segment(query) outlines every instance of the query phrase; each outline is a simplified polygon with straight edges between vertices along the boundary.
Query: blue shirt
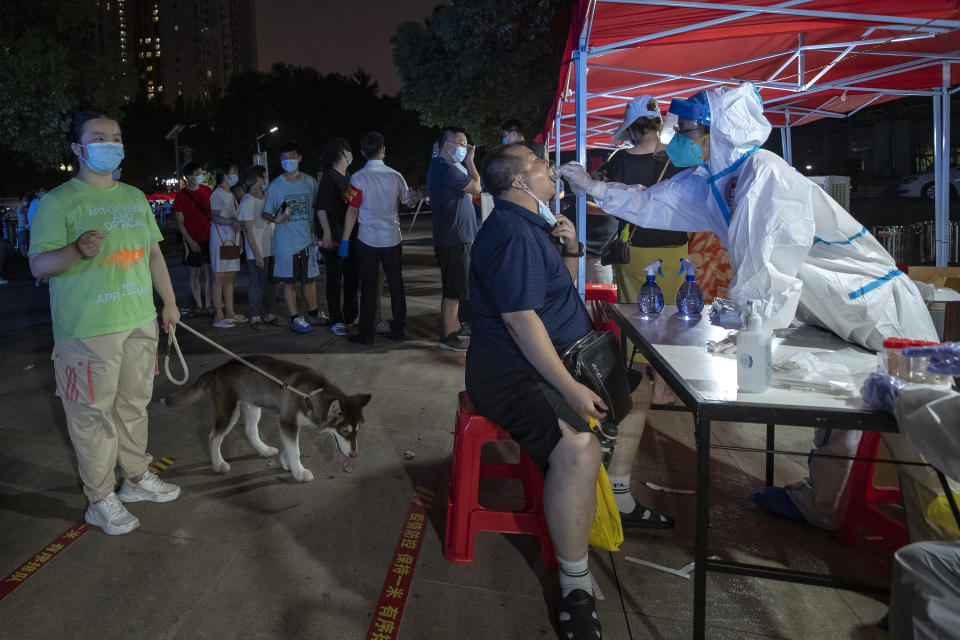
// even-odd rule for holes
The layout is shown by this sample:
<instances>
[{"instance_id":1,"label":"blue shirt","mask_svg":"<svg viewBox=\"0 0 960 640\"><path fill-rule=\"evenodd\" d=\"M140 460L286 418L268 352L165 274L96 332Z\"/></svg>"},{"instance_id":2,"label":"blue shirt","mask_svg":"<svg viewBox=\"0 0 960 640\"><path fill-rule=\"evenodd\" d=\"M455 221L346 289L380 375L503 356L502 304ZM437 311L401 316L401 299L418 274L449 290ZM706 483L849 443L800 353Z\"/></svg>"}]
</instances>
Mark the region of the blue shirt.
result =
<instances>
[{"instance_id":1,"label":"blue shirt","mask_svg":"<svg viewBox=\"0 0 960 640\"><path fill-rule=\"evenodd\" d=\"M557 245L550 234L550 225L539 215L515 204L497 199L492 212L481 227L472 248L469 279L472 310L472 330L466 365L471 372L508 373L534 370L510 335L500 314L533 309L540 318L556 350L562 351L592 330L591 320L568 271Z\"/></svg>"},{"instance_id":2,"label":"blue shirt","mask_svg":"<svg viewBox=\"0 0 960 640\"><path fill-rule=\"evenodd\" d=\"M438 157L433 160L428 172L427 183L431 204L434 246L455 246L461 243L472 243L477 233L475 209L471 195L462 190L470 181L469 176L461 166Z\"/></svg>"},{"instance_id":3,"label":"blue shirt","mask_svg":"<svg viewBox=\"0 0 960 640\"><path fill-rule=\"evenodd\" d=\"M313 177L301 172L299 181L290 182L281 174L270 183L267 189L263 210L269 214L275 214L283 203L287 204L286 212L293 214L290 219L282 223L274 225L274 256L281 258L291 256L313 243L314 202L317 191L317 181Z\"/></svg>"}]
</instances>

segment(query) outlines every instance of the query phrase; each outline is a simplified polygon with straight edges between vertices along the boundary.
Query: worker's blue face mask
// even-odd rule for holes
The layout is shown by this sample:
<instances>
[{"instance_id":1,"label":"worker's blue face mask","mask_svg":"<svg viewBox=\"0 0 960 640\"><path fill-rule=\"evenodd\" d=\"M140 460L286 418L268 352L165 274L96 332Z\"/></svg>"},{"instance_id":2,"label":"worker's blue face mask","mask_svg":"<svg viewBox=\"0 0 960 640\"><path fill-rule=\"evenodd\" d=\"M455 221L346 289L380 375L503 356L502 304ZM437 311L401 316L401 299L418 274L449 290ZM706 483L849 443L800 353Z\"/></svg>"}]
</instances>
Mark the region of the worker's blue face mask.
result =
<instances>
[{"instance_id":1,"label":"worker's blue face mask","mask_svg":"<svg viewBox=\"0 0 960 640\"><path fill-rule=\"evenodd\" d=\"M699 142L706 138L706 134L696 141L678 132L669 142L665 150L672 164L677 167L688 167L703 164L703 157L704 155Z\"/></svg>"}]
</instances>

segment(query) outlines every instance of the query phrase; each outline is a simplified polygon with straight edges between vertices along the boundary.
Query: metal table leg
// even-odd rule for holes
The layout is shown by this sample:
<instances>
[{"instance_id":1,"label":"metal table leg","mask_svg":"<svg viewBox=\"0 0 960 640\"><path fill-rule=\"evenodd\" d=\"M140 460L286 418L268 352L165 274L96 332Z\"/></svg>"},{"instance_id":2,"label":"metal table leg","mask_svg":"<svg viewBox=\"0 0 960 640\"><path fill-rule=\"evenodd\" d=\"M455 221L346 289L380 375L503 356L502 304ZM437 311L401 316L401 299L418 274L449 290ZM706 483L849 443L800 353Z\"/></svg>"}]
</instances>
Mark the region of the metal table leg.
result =
<instances>
[{"instance_id":1,"label":"metal table leg","mask_svg":"<svg viewBox=\"0 0 960 640\"><path fill-rule=\"evenodd\" d=\"M695 640L702 640L705 636L705 621L707 562L708 548L709 504L710 421L700 418L698 413L696 421L697 471L696 507L695 544L694 601L694 615L693 636Z\"/></svg>"},{"instance_id":2,"label":"metal table leg","mask_svg":"<svg viewBox=\"0 0 960 640\"><path fill-rule=\"evenodd\" d=\"M766 461L765 486L769 487L774 486L774 471L775 457L773 452L775 449L775 439L774 434L775 428L775 424L767 424L766 435Z\"/></svg>"}]
</instances>

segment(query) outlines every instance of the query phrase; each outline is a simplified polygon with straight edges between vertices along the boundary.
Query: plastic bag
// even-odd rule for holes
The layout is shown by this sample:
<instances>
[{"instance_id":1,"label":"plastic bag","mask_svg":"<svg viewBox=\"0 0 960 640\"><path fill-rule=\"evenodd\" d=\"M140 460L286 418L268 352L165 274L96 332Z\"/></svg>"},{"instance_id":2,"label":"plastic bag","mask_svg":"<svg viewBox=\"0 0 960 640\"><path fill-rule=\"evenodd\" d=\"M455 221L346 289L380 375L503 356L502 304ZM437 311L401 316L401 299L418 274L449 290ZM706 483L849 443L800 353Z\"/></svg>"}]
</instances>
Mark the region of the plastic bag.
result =
<instances>
[{"instance_id":1,"label":"plastic bag","mask_svg":"<svg viewBox=\"0 0 960 640\"><path fill-rule=\"evenodd\" d=\"M950 531L955 534L960 535L960 529L951 509L946 494L941 494L927 506L926 515L927 519ZM960 494L954 494L955 501L960 505ZM591 532L591 544L593 534Z\"/></svg>"},{"instance_id":2,"label":"plastic bag","mask_svg":"<svg viewBox=\"0 0 960 640\"><path fill-rule=\"evenodd\" d=\"M618 551L624 539L623 531L618 508L606 470L601 464L597 479L597 506L589 540L590 545L611 551ZM592 429L596 429L596 422L591 417L590 424Z\"/></svg>"}]
</instances>

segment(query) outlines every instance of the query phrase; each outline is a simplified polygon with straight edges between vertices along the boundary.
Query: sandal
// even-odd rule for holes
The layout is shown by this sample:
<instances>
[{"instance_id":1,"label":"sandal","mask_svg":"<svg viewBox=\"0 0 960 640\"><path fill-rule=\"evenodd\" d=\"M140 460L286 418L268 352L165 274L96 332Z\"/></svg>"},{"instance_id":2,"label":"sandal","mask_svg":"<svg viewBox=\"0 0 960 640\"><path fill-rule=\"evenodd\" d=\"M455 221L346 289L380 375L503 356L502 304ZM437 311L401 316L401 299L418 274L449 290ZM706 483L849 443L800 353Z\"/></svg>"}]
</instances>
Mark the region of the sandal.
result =
<instances>
[{"instance_id":1,"label":"sandal","mask_svg":"<svg viewBox=\"0 0 960 640\"><path fill-rule=\"evenodd\" d=\"M563 640L600 640L602 636L601 625L597 615L594 597L586 591L581 589L574 589L567 596L560 598L558 617L558 639Z\"/></svg>"},{"instance_id":2,"label":"sandal","mask_svg":"<svg viewBox=\"0 0 960 640\"><path fill-rule=\"evenodd\" d=\"M620 513L622 529L637 528L664 529L672 528L676 521L671 517L660 514L640 503L636 503L635 507L630 514Z\"/></svg>"},{"instance_id":3,"label":"sandal","mask_svg":"<svg viewBox=\"0 0 960 640\"><path fill-rule=\"evenodd\" d=\"M275 326L280 326L280 321L278 317L272 314L269 314L263 317L263 323Z\"/></svg>"}]
</instances>

